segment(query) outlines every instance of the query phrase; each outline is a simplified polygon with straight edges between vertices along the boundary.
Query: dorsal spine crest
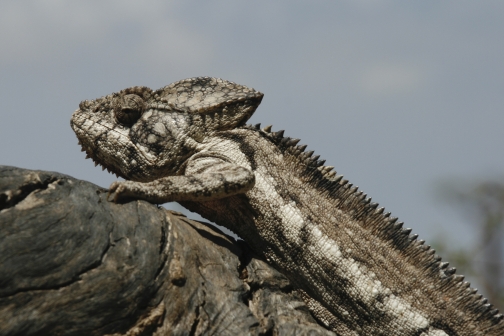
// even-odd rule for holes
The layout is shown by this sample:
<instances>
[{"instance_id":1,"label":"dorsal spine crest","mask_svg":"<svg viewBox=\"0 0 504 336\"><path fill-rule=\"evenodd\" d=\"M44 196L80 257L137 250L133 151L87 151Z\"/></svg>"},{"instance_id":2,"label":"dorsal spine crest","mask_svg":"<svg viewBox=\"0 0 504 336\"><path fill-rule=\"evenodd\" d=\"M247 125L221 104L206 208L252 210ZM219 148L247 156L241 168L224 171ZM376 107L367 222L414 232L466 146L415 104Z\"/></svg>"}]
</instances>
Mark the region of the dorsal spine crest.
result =
<instances>
[{"instance_id":1,"label":"dorsal spine crest","mask_svg":"<svg viewBox=\"0 0 504 336\"><path fill-rule=\"evenodd\" d=\"M285 131L272 132L272 125L260 129L260 124L245 127L256 131L267 138L277 146L282 152L290 154L298 158L298 164L304 167L310 176L309 183L313 184L321 192L341 201L340 205L349 210L354 207L353 216L358 219L369 229L385 239L395 244L397 250L401 252L405 259L419 261L419 267L425 269L423 273L435 280L438 285L439 289L453 291L460 295L459 304L467 304L476 313L488 319L488 323L494 324L504 319L504 315L495 310L489 309L492 308L480 294L476 294L477 290L470 288L470 282L464 282L464 276L456 274L456 268L447 268L448 263L442 262L440 257L435 254L435 250L424 244L424 240L417 240L418 234L410 234L412 230L408 228L402 228L404 222L397 222L398 218L393 216L382 207L378 208L379 204L371 201L362 191L358 191L358 187L352 187L348 180L344 180L342 175L337 175L332 166L323 166L325 160L318 160L320 156L315 154L313 150L305 151L308 145L296 145L301 140L283 136ZM444 279L439 272L444 270Z\"/></svg>"}]
</instances>

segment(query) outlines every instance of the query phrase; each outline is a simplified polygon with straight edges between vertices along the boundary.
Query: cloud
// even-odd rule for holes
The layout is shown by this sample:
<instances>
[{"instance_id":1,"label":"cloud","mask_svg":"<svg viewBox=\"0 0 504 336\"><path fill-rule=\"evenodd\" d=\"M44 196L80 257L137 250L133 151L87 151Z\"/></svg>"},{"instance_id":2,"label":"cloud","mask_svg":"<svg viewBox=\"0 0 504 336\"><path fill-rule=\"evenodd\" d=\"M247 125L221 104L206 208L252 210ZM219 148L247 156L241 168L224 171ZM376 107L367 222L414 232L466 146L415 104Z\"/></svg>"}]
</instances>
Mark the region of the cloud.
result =
<instances>
[{"instance_id":1,"label":"cloud","mask_svg":"<svg viewBox=\"0 0 504 336\"><path fill-rule=\"evenodd\" d=\"M420 67L414 65L400 64L381 64L370 67L361 73L359 85L362 89L369 94L375 96L387 96L405 94L410 93L422 87L425 79Z\"/></svg>"},{"instance_id":2,"label":"cloud","mask_svg":"<svg viewBox=\"0 0 504 336\"><path fill-rule=\"evenodd\" d=\"M154 0L147 3L130 0L92 1L82 2L55 0L45 1L7 1L1 5L0 16L0 42L2 46L0 62L22 64L41 64L61 55L63 50L69 53L87 52L96 54L98 49L106 54L107 50L123 49L124 53L120 55L121 59L141 56L145 61L162 67L165 63L202 61L212 55L212 44L201 34L192 30L180 19L176 17L175 2Z\"/></svg>"}]
</instances>

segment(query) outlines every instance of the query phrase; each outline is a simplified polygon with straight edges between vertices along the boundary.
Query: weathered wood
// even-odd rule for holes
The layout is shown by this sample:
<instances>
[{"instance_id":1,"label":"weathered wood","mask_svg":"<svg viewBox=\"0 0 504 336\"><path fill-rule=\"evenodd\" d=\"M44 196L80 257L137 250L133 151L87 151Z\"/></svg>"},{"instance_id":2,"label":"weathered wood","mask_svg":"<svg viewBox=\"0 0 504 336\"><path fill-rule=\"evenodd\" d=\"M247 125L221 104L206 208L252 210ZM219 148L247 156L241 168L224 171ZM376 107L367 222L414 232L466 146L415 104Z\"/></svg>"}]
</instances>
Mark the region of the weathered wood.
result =
<instances>
[{"instance_id":1,"label":"weathered wood","mask_svg":"<svg viewBox=\"0 0 504 336\"><path fill-rule=\"evenodd\" d=\"M262 261L254 257L245 243L236 241L210 225L190 220L180 215L143 201L115 204L106 200L106 190L90 183L58 173L28 170L0 165L0 335L97 335L116 334L139 335L257 335L264 334L287 335L334 335L317 324L302 301L293 291L287 279Z\"/></svg>"}]
</instances>

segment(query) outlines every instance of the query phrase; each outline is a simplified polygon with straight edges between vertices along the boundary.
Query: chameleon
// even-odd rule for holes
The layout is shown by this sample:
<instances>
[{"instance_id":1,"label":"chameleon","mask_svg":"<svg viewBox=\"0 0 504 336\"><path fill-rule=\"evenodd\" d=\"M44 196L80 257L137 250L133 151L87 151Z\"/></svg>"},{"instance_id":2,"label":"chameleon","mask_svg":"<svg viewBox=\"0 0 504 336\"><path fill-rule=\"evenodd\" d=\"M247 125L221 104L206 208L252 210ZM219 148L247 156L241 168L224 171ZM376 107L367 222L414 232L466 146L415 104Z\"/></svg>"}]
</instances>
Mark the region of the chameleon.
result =
<instances>
[{"instance_id":1,"label":"chameleon","mask_svg":"<svg viewBox=\"0 0 504 336\"><path fill-rule=\"evenodd\" d=\"M218 78L198 77L179 81L157 90L141 86L131 87L97 99L82 101L71 117L71 126L88 158L125 180L113 182L108 189L113 201L143 200L156 204L176 201L186 208L236 233L250 245L253 251L286 276L318 322L338 335L406 335L427 336L504 335L504 316L480 294L422 240L355 186L336 172L296 138L284 137L284 130L273 132L271 126L247 125L248 120L262 101L263 94L251 88Z\"/></svg>"}]
</instances>

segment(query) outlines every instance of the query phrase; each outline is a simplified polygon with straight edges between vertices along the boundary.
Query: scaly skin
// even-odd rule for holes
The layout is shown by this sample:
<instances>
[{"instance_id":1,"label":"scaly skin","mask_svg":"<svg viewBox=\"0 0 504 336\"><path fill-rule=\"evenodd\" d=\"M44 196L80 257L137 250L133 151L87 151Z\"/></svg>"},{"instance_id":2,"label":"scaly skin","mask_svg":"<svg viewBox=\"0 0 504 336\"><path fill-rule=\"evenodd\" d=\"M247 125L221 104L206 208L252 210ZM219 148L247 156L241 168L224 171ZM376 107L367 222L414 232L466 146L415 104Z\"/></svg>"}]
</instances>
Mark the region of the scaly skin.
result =
<instances>
[{"instance_id":1,"label":"scaly skin","mask_svg":"<svg viewBox=\"0 0 504 336\"><path fill-rule=\"evenodd\" d=\"M239 234L259 254L288 277L320 323L340 335L419 335L423 336L504 335L503 317L474 290L427 246L400 223L336 173L310 152L305 152L306 146L297 146L299 139L283 138L283 130L272 134L270 126L262 130L257 126L244 126L261 101L263 95L255 90L219 79L200 77L181 81L155 91L142 87L133 87L93 101L84 101L72 116L71 125L87 155L107 169L125 178L126 182L115 182L109 187L113 200L142 199L154 203L177 201L190 210Z\"/></svg>"}]
</instances>

